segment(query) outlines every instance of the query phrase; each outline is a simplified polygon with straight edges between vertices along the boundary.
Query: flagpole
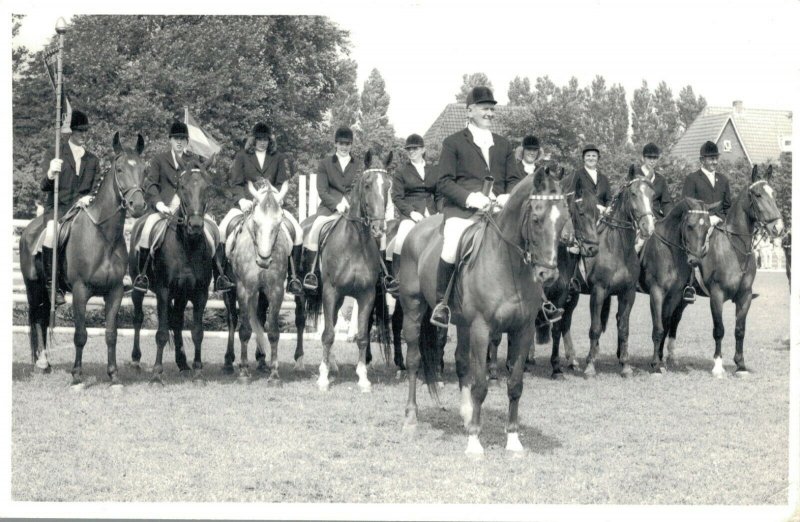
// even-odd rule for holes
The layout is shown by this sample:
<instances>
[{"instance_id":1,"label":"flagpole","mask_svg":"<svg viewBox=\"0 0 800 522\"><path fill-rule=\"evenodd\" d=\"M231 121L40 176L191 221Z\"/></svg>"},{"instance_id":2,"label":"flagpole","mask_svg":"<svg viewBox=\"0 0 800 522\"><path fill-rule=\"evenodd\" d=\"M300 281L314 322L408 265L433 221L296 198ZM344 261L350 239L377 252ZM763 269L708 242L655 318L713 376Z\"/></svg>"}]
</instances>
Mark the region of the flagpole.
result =
<instances>
[{"instance_id":1,"label":"flagpole","mask_svg":"<svg viewBox=\"0 0 800 522\"><path fill-rule=\"evenodd\" d=\"M58 285L57 275L58 261L58 240L59 226L58 219L59 185L60 172L54 177L53 216L53 224L54 230L52 252L52 271L51 275L50 316L49 326L50 332L50 345L54 344L54 329L56 318L55 298ZM67 28L65 20L61 16L56 24L55 30L58 36L57 72L56 77L56 116L55 159L60 159L61 154L62 106L61 100L62 96L63 70L62 56L64 45L64 38Z\"/></svg>"}]
</instances>

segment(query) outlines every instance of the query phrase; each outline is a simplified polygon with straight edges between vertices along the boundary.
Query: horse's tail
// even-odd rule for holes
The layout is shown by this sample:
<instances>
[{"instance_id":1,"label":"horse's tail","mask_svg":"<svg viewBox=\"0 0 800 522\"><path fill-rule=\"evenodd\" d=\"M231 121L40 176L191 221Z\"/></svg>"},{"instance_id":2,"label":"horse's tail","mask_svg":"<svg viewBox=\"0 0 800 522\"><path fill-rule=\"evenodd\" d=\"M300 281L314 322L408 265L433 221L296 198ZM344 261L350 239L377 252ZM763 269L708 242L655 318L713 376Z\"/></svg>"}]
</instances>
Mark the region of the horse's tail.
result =
<instances>
[{"instance_id":1,"label":"horse's tail","mask_svg":"<svg viewBox=\"0 0 800 522\"><path fill-rule=\"evenodd\" d=\"M390 318L388 314L388 309L386 301L386 292L381 281L376 286L376 297L374 303L372 312L373 318L373 323L377 329L378 342L381 347L381 353L385 355L390 353L391 341ZM385 362L387 365L390 361L386 360Z\"/></svg>"},{"instance_id":2,"label":"horse's tail","mask_svg":"<svg viewBox=\"0 0 800 522\"><path fill-rule=\"evenodd\" d=\"M536 343L540 344L544 344L550 342L551 338L551 326L549 322L545 319L544 315L541 311L537 314L536 327Z\"/></svg>"},{"instance_id":3,"label":"horse's tail","mask_svg":"<svg viewBox=\"0 0 800 522\"><path fill-rule=\"evenodd\" d=\"M601 329L602 333L605 333L607 325L610 312L611 301L611 297L609 295L603 303L601 310Z\"/></svg>"},{"instance_id":4,"label":"horse's tail","mask_svg":"<svg viewBox=\"0 0 800 522\"><path fill-rule=\"evenodd\" d=\"M438 388L436 384L436 368L440 361L438 348L437 327L431 324L430 320L432 313L432 309L428 307L421 320L419 340L419 348L422 368L425 382L433 399L439 404ZM409 375L408 379L416 379L415 375Z\"/></svg>"},{"instance_id":5,"label":"horse's tail","mask_svg":"<svg viewBox=\"0 0 800 522\"><path fill-rule=\"evenodd\" d=\"M311 292L305 292L305 312L306 318L310 323L314 325L318 324L318 320L322 307L322 282L320 277L318 290Z\"/></svg>"}]
</instances>

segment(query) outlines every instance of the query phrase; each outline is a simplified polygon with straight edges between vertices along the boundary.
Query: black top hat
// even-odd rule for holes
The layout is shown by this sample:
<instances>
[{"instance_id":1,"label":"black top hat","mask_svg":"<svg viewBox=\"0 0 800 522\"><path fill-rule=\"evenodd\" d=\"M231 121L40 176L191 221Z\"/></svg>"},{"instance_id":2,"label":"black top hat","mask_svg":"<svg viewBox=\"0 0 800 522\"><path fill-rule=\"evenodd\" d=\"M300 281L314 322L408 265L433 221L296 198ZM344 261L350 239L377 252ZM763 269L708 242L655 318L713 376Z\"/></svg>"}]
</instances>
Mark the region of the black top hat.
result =
<instances>
[{"instance_id":1,"label":"black top hat","mask_svg":"<svg viewBox=\"0 0 800 522\"><path fill-rule=\"evenodd\" d=\"M522 144L523 150L540 150L540 144L538 138L532 135L528 135L523 138Z\"/></svg>"},{"instance_id":2,"label":"black top hat","mask_svg":"<svg viewBox=\"0 0 800 522\"><path fill-rule=\"evenodd\" d=\"M188 128L186 124L181 122L176 121L171 125L169 134L169 138L184 138L188 139L189 135L188 132Z\"/></svg>"},{"instance_id":3,"label":"black top hat","mask_svg":"<svg viewBox=\"0 0 800 522\"><path fill-rule=\"evenodd\" d=\"M74 131L87 131L89 127L89 123L88 118L83 112L77 110L72 112L70 124L70 129Z\"/></svg>"},{"instance_id":4,"label":"black top hat","mask_svg":"<svg viewBox=\"0 0 800 522\"><path fill-rule=\"evenodd\" d=\"M646 144L643 148L642 155L645 157L659 157L661 152L657 145L651 142Z\"/></svg>"},{"instance_id":5,"label":"black top hat","mask_svg":"<svg viewBox=\"0 0 800 522\"><path fill-rule=\"evenodd\" d=\"M701 146L700 153L700 157L704 158L707 157L719 157L719 152L717 146L714 142L708 141Z\"/></svg>"},{"instance_id":6,"label":"black top hat","mask_svg":"<svg viewBox=\"0 0 800 522\"><path fill-rule=\"evenodd\" d=\"M405 148L407 149L416 147L423 148L424 146L424 139L420 135L416 134L411 134L405 141Z\"/></svg>"},{"instance_id":7,"label":"black top hat","mask_svg":"<svg viewBox=\"0 0 800 522\"><path fill-rule=\"evenodd\" d=\"M335 142L346 142L353 143L353 134L352 130L346 127L341 127L336 130L335 137Z\"/></svg>"},{"instance_id":8,"label":"black top hat","mask_svg":"<svg viewBox=\"0 0 800 522\"><path fill-rule=\"evenodd\" d=\"M599 158L600 154L600 151L598 147L592 144L588 144L583 148L582 153L582 158L588 152L593 151L597 153Z\"/></svg>"},{"instance_id":9,"label":"black top hat","mask_svg":"<svg viewBox=\"0 0 800 522\"><path fill-rule=\"evenodd\" d=\"M466 106L468 107L473 104L486 103L497 104L497 101L494 99L493 94L490 88L483 86L474 86L468 94L466 100Z\"/></svg>"},{"instance_id":10,"label":"black top hat","mask_svg":"<svg viewBox=\"0 0 800 522\"><path fill-rule=\"evenodd\" d=\"M259 139L269 139L272 134L271 128L267 125L263 123L256 123L252 130L252 134L254 138Z\"/></svg>"}]
</instances>

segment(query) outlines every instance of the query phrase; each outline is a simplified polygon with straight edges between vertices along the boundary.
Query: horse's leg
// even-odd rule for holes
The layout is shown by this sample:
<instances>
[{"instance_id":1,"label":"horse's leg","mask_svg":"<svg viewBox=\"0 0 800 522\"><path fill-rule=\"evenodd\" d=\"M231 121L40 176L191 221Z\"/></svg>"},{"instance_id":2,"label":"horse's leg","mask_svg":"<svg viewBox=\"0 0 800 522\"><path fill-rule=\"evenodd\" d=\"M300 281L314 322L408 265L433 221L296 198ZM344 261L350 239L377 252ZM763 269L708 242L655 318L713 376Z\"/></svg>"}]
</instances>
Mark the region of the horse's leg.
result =
<instances>
[{"instance_id":1,"label":"horse's leg","mask_svg":"<svg viewBox=\"0 0 800 522\"><path fill-rule=\"evenodd\" d=\"M134 329L133 346L131 356L131 367L137 372L141 372L141 357L142 355L140 347L140 333L144 320L143 306L144 292L133 290L131 294L131 298L133 306L133 323Z\"/></svg>"},{"instance_id":2,"label":"horse's leg","mask_svg":"<svg viewBox=\"0 0 800 522\"><path fill-rule=\"evenodd\" d=\"M674 366L676 363L674 352L677 329L687 304L682 298L682 292L676 306L672 313L667 331L666 346L667 355L666 360L666 365L670 367Z\"/></svg>"},{"instance_id":3,"label":"horse's leg","mask_svg":"<svg viewBox=\"0 0 800 522\"><path fill-rule=\"evenodd\" d=\"M622 367L621 373L622 377L629 377L633 374L633 370L629 362L628 340L629 330L629 320L631 312L636 296L636 290L634 286L623 293L619 294L617 299L618 303L617 322L618 357Z\"/></svg>"},{"instance_id":4,"label":"horse's leg","mask_svg":"<svg viewBox=\"0 0 800 522\"><path fill-rule=\"evenodd\" d=\"M422 298L416 297L408 300L411 304L408 310L404 311L403 324L403 331L406 339L407 351L406 355L408 372L408 394L405 412L405 417L403 429L412 431L416 428L418 409L416 397L417 375L420 368L421 355L420 350L420 340L421 322L424 318L422 311L427 306Z\"/></svg>"},{"instance_id":5,"label":"horse's leg","mask_svg":"<svg viewBox=\"0 0 800 522\"><path fill-rule=\"evenodd\" d=\"M466 453L473 455L483 455L483 448L479 442L481 408L487 394L488 386L486 375L486 351L490 336L490 329L483 317L477 316L469 327L469 362L470 368L468 380L471 384L470 397L472 408L472 414L468 429L468 441Z\"/></svg>"},{"instance_id":6,"label":"horse's leg","mask_svg":"<svg viewBox=\"0 0 800 522\"><path fill-rule=\"evenodd\" d=\"M266 322L267 336L270 346L270 372L268 378L268 383L273 384L280 384L278 349L280 334L279 319L283 297L283 288L276 285L271 293L269 297L269 302L273 304L268 308ZM262 331L262 339L263 337L263 329Z\"/></svg>"},{"instance_id":7,"label":"horse's leg","mask_svg":"<svg viewBox=\"0 0 800 522\"><path fill-rule=\"evenodd\" d=\"M596 373L594 365L594 361L599 350L599 340L602 328L601 321L601 311L606 296L606 289L596 284L592 289L590 300L590 304L591 324L589 333L590 343L590 349L586 361L586 367L583 374L587 377L594 377Z\"/></svg>"},{"instance_id":8,"label":"horse's leg","mask_svg":"<svg viewBox=\"0 0 800 522\"><path fill-rule=\"evenodd\" d=\"M576 309L580 294L570 294L564 306L564 313L561 320L561 336L563 340L565 354L565 358L568 362L568 369L575 371L579 370L580 366L574 347L571 335L571 326L574 310Z\"/></svg>"},{"instance_id":9,"label":"horse's leg","mask_svg":"<svg viewBox=\"0 0 800 522\"><path fill-rule=\"evenodd\" d=\"M105 338L107 349L107 372L110 378L112 387L121 387L122 385L119 379L116 357L117 329L117 318L123 295L123 288L121 283L111 289L105 297Z\"/></svg>"},{"instance_id":10,"label":"horse's leg","mask_svg":"<svg viewBox=\"0 0 800 522\"><path fill-rule=\"evenodd\" d=\"M561 367L560 352L560 344L562 336L562 330L565 322L566 312L562 317L562 319L551 324L551 338L552 348L550 360L552 371L551 378L557 380L564 380L564 375ZM570 321L571 319L571 312L570 314Z\"/></svg>"},{"instance_id":11,"label":"horse's leg","mask_svg":"<svg viewBox=\"0 0 800 522\"><path fill-rule=\"evenodd\" d=\"M43 282L39 280L25 280L28 306L29 340L30 344L32 361L35 371L39 371L44 373L48 373L52 370L46 355L46 337L47 325L49 322L49 312L45 305L45 287Z\"/></svg>"},{"instance_id":12,"label":"horse's leg","mask_svg":"<svg viewBox=\"0 0 800 522\"><path fill-rule=\"evenodd\" d=\"M472 416L471 387L470 376L469 371L470 367L469 338L469 331L468 327L456 326L457 335L456 342L455 359L456 373L459 380L459 387L462 396L460 412L465 428L469 427L469 422Z\"/></svg>"},{"instance_id":13,"label":"horse's leg","mask_svg":"<svg viewBox=\"0 0 800 522\"><path fill-rule=\"evenodd\" d=\"M183 343L182 333L184 324L184 316L187 300L185 296L175 297L173 305L169 310L169 327L172 332L174 345L176 363L182 375L186 375L191 370L189 366Z\"/></svg>"},{"instance_id":14,"label":"horse's leg","mask_svg":"<svg viewBox=\"0 0 800 522\"><path fill-rule=\"evenodd\" d=\"M721 345L724 334L724 327L722 315L722 311L724 300L723 291L716 285L711 287L710 303L713 323L713 336L715 343L714 366L712 370L712 375L719 378L724 377L726 374L723 366L721 352Z\"/></svg>"},{"instance_id":15,"label":"horse's leg","mask_svg":"<svg viewBox=\"0 0 800 522\"><path fill-rule=\"evenodd\" d=\"M202 358L202 343L204 338L203 317L207 302L208 296L208 289L201 289L196 291L192 299L193 309L193 321L191 333L193 343L195 349L192 367L193 373L193 380L198 381L202 381L203 377L202 372L203 367ZM226 294L231 292L222 292Z\"/></svg>"},{"instance_id":16,"label":"horse's leg","mask_svg":"<svg viewBox=\"0 0 800 522\"><path fill-rule=\"evenodd\" d=\"M157 287L155 289L157 300L157 307L158 325L156 335L156 358L151 379L153 383L163 384L163 352L169 338L169 312L168 307L169 289L165 287Z\"/></svg>"},{"instance_id":17,"label":"horse's leg","mask_svg":"<svg viewBox=\"0 0 800 522\"><path fill-rule=\"evenodd\" d=\"M226 311L226 319L228 330L227 346L224 358L223 373L228 374L233 374L234 370L233 365L235 361L235 354L234 347L235 333L239 319L239 314L237 304L237 298L234 292L229 291L222 293ZM237 291L239 286L237 282Z\"/></svg>"},{"instance_id":18,"label":"horse's leg","mask_svg":"<svg viewBox=\"0 0 800 522\"><path fill-rule=\"evenodd\" d=\"M397 378L401 378L406 371L407 370L404 362L402 350L402 338L404 323L404 311L399 300L396 300L394 310L392 316L391 323L393 339L394 355L394 362L397 368Z\"/></svg>"},{"instance_id":19,"label":"horse's leg","mask_svg":"<svg viewBox=\"0 0 800 522\"><path fill-rule=\"evenodd\" d=\"M663 315L665 310L664 305L664 291L658 284L652 284L649 289L649 301L652 324L651 337L653 344L653 353L650 365L652 375L661 375L662 367L662 359L659 352L664 338L664 320Z\"/></svg>"},{"instance_id":20,"label":"horse's leg","mask_svg":"<svg viewBox=\"0 0 800 522\"><path fill-rule=\"evenodd\" d=\"M248 382L250 375L248 356L248 344L253 331L252 321L258 321L257 314L257 310L258 292L253 292L244 285L237 285L237 295L240 314L239 336L240 344L240 350L239 373L238 379L242 382Z\"/></svg>"},{"instance_id":21,"label":"horse's leg","mask_svg":"<svg viewBox=\"0 0 800 522\"><path fill-rule=\"evenodd\" d=\"M519 330L507 335L508 349L508 358L511 368L507 384L507 391L509 402L507 425L507 441L506 450L517 453L522 452L523 448L519 439L519 426L518 415L519 401L522 394L524 369L530 347L534 342L535 327L532 321Z\"/></svg>"},{"instance_id":22,"label":"horse's leg","mask_svg":"<svg viewBox=\"0 0 800 522\"><path fill-rule=\"evenodd\" d=\"M305 310L305 304L304 297L299 296L295 296L295 322L297 339L294 357L295 363L294 371L298 373L305 373L304 360L303 337L306 323Z\"/></svg>"},{"instance_id":23,"label":"horse's leg","mask_svg":"<svg viewBox=\"0 0 800 522\"><path fill-rule=\"evenodd\" d=\"M86 304L89 298L89 292L82 280L75 283L72 288L73 300L73 316L75 329L74 334L75 358L72 373L72 386L76 389L82 387L83 383L82 378L82 355L84 347L87 341L87 331L85 325Z\"/></svg>"},{"instance_id":24,"label":"horse's leg","mask_svg":"<svg viewBox=\"0 0 800 522\"><path fill-rule=\"evenodd\" d=\"M502 333L499 333L495 336L490 336L487 352L487 358L486 356L488 378L492 386L498 386L498 377L497 370L498 348L502 338Z\"/></svg>"},{"instance_id":25,"label":"horse's leg","mask_svg":"<svg viewBox=\"0 0 800 522\"><path fill-rule=\"evenodd\" d=\"M735 300L736 310L735 342L736 348L736 352L734 357L734 361L736 365L734 376L741 377L749 375L749 372L745 366L743 348L746 326L746 320L752 300L752 291L743 292L739 298Z\"/></svg>"},{"instance_id":26,"label":"horse's leg","mask_svg":"<svg viewBox=\"0 0 800 522\"><path fill-rule=\"evenodd\" d=\"M267 310L269 309L269 305L267 297L265 293L259 293L258 297L257 316L260 325L260 329L262 337L262 343L259 343L257 338L255 357L257 364L257 371L265 373L268 371L266 360L266 342L263 337L263 333L267 322ZM251 314L251 321L253 316ZM255 330L257 332L260 330Z\"/></svg>"},{"instance_id":27,"label":"horse's leg","mask_svg":"<svg viewBox=\"0 0 800 522\"><path fill-rule=\"evenodd\" d=\"M320 391L327 391L330 385L329 376L329 370L331 366L331 348L335 338L335 327L338 311L342 304L344 297L338 295L335 287L331 284L324 284L322 299L324 319L325 324L321 338L323 349L322 358L319 369L320 373L317 383Z\"/></svg>"},{"instance_id":28,"label":"horse's leg","mask_svg":"<svg viewBox=\"0 0 800 522\"><path fill-rule=\"evenodd\" d=\"M359 349L359 361L357 365L356 372L359 378L358 385L363 393L371 392L372 386L368 378L368 373L366 356L369 343L369 323L375 303L375 291L371 289L361 294L357 299L358 305L358 332L356 338L356 342Z\"/></svg>"}]
</instances>

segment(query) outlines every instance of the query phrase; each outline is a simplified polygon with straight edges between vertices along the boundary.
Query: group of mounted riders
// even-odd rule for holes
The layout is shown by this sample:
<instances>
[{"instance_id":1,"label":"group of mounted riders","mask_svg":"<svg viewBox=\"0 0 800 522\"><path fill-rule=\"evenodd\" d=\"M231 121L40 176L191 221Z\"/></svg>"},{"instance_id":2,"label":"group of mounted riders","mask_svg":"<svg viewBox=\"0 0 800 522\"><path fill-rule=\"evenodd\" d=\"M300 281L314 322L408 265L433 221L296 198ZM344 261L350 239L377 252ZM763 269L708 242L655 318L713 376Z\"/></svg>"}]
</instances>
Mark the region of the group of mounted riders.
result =
<instances>
[{"instance_id":1,"label":"group of mounted riders","mask_svg":"<svg viewBox=\"0 0 800 522\"><path fill-rule=\"evenodd\" d=\"M524 136L521 147L521 158L508 140L490 130L496 103L491 90L486 87L474 87L467 98L468 125L444 140L438 166L434 168L425 161L425 140L415 133L408 137L404 145L408 159L394 174L390 193L400 220L395 239L386 255L389 260L399 256L406 236L417 222L442 210L444 218L444 242L437 272L436 305L431 320L433 324L444 328L450 322L446 291L454 270L457 246L463 231L473 223L473 215L492 206L501 208L518 181L533 173L543 152L538 139L533 135ZM242 151L237 151L229 177L231 209L218 226L206 216L207 240L212 243L215 289L225 292L235 287L225 274L225 243L228 223L252 208L252 194L267 180L281 203L289 188L290 171L286 156L277 150L274 130L264 123L256 123ZM298 276L303 247L316 254L321 226L349 210L349 193L361 169L351 154L353 134L349 128L338 128L334 137L335 153L321 160L317 169L317 189L321 203L307 238L295 217L284 211L285 220L292 227L293 241L287 290L295 296L318 287L317 277L313 269L306 274L302 284ZM134 288L146 291L149 286L143 267L151 257L151 234L155 224L175 214L181 203L176 190L183 165L192 154L188 149L188 129L185 123L174 122L169 131L170 149L155 156L149 162L143 187L151 213L145 219L137 246L140 269L133 283ZM62 146L61 159L54 159L52 153L45 160L41 188L46 194L45 215L52 215L54 179L59 176L59 218L73 208L84 208L91 202L99 173L99 159L84 147L89 124L85 113L74 111L70 125L71 132L68 142ZM724 219L731 204L729 183L724 175L716 172L719 154L714 142L705 142L700 151L701 168L687 176L681 195L701 200L709 206L712 227ZM600 151L595 145L585 145L582 151L583 166L571 178L572 187L564 187L565 192L578 188L596 195L600 212L606 212L612 196L609 180L598 168ZM674 205L665 178L655 170L661 150L650 142L642 150L642 164L636 167L636 173L650 181L654 190L653 201L655 217L663 218ZM42 262L49 290L52 270L53 226L49 218L41 243ZM693 302L694 288L687 283L684 299ZM59 287L56 292L56 305L64 304L64 297ZM484 190L484 179L493 178L490 190ZM396 282L389 291L396 291Z\"/></svg>"}]
</instances>

